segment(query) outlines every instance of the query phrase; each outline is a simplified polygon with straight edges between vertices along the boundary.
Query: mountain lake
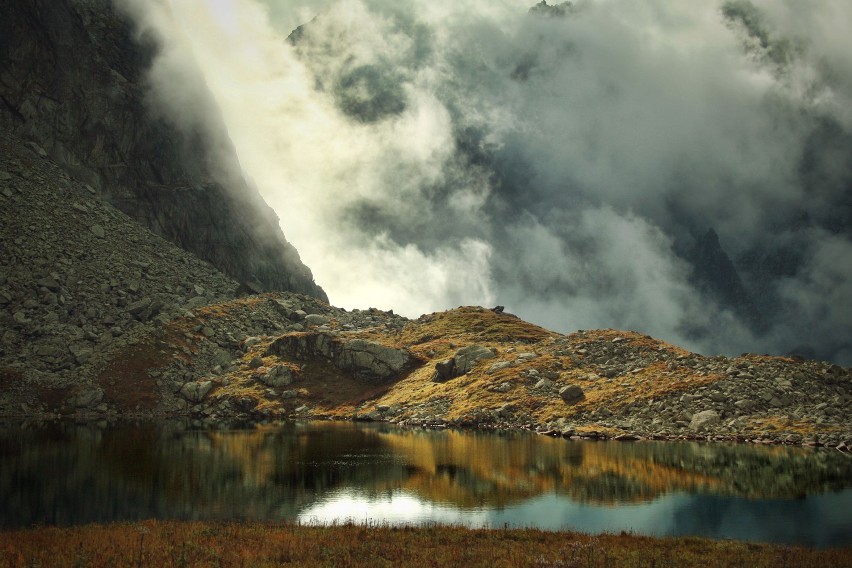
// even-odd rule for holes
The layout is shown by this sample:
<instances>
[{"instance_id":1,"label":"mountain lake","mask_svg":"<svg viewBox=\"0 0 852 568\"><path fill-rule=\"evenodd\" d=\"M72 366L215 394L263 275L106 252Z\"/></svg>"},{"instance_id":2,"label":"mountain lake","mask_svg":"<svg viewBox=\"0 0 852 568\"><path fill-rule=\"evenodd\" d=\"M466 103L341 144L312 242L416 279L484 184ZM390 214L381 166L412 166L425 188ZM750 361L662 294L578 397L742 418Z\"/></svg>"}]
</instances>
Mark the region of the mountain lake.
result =
<instances>
[{"instance_id":1,"label":"mountain lake","mask_svg":"<svg viewBox=\"0 0 852 568\"><path fill-rule=\"evenodd\" d=\"M694 442L658 442L574 441L529 433L410 429L382 424L338 422L293 422L225 429L193 428L189 422L84 425L69 423L0 425L0 526L68 525L151 519L250 520L312 524L356 523L403 525L453 524L474 527L533 527L556 530L568 529L591 533L624 531L653 536L684 535L825 547L852 545L852 457L834 450Z\"/></svg>"}]
</instances>

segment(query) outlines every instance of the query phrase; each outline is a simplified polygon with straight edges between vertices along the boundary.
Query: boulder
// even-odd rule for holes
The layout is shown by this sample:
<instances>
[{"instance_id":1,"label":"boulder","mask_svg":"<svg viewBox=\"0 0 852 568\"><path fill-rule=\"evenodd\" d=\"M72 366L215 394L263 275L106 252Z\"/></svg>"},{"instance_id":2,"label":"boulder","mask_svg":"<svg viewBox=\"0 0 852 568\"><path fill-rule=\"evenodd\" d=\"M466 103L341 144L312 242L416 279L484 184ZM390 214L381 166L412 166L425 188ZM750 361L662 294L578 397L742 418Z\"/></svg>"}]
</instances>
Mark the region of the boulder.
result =
<instances>
[{"instance_id":1,"label":"boulder","mask_svg":"<svg viewBox=\"0 0 852 568\"><path fill-rule=\"evenodd\" d=\"M210 381L202 381L198 382L190 382L183 385L179 392L186 400L197 403L202 401L213 388L213 383Z\"/></svg>"},{"instance_id":2,"label":"boulder","mask_svg":"<svg viewBox=\"0 0 852 568\"><path fill-rule=\"evenodd\" d=\"M509 361L502 361L493 364L489 366L486 372L488 374L492 374L496 372L513 366L513 363Z\"/></svg>"},{"instance_id":3,"label":"boulder","mask_svg":"<svg viewBox=\"0 0 852 568\"><path fill-rule=\"evenodd\" d=\"M712 410L707 410L697 413L693 416L689 426L690 429L696 432L701 432L721 422L721 419L718 413Z\"/></svg>"},{"instance_id":4,"label":"boulder","mask_svg":"<svg viewBox=\"0 0 852 568\"><path fill-rule=\"evenodd\" d=\"M453 358L438 362L435 366L435 372L432 377L433 382L444 382L451 379L468 373L475 365L479 361L495 357L496 353L494 349L474 344L462 348L457 351ZM489 371L493 372L490 367Z\"/></svg>"},{"instance_id":5,"label":"boulder","mask_svg":"<svg viewBox=\"0 0 852 568\"><path fill-rule=\"evenodd\" d=\"M471 370L478 361L486 359L494 358L497 353L491 348L475 344L459 349L454 357L454 361L455 367L454 372L456 376L465 374Z\"/></svg>"},{"instance_id":6,"label":"boulder","mask_svg":"<svg viewBox=\"0 0 852 568\"><path fill-rule=\"evenodd\" d=\"M578 385L573 384L560 388L559 393L560 397L566 402L572 402L583 398L584 394L582 388Z\"/></svg>"},{"instance_id":7,"label":"boulder","mask_svg":"<svg viewBox=\"0 0 852 568\"><path fill-rule=\"evenodd\" d=\"M412 361L410 353L405 349L386 346L380 343L363 339L352 339L348 341L330 333L299 333L283 335L272 343L266 353L303 360L318 357L327 359L338 368L358 378L368 380L387 381L395 378L407 368Z\"/></svg>"},{"instance_id":8,"label":"boulder","mask_svg":"<svg viewBox=\"0 0 852 568\"><path fill-rule=\"evenodd\" d=\"M344 370L351 371L356 376L373 379L386 380L397 376L407 366L411 359L407 350L388 347L376 342L360 339L355 339L343 344L339 366Z\"/></svg>"},{"instance_id":9,"label":"boulder","mask_svg":"<svg viewBox=\"0 0 852 568\"><path fill-rule=\"evenodd\" d=\"M454 377L455 363L454 359L451 358L435 363L435 372L432 377L432 382L445 382Z\"/></svg>"},{"instance_id":10,"label":"boulder","mask_svg":"<svg viewBox=\"0 0 852 568\"><path fill-rule=\"evenodd\" d=\"M271 387L282 387L290 385L293 381L293 377L291 369L284 365L276 365L258 378L264 384Z\"/></svg>"},{"instance_id":11,"label":"boulder","mask_svg":"<svg viewBox=\"0 0 852 568\"><path fill-rule=\"evenodd\" d=\"M317 314L308 314L304 319L307 324L312 325L318 326L326 324L331 320L329 318L323 315Z\"/></svg>"}]
</instances>

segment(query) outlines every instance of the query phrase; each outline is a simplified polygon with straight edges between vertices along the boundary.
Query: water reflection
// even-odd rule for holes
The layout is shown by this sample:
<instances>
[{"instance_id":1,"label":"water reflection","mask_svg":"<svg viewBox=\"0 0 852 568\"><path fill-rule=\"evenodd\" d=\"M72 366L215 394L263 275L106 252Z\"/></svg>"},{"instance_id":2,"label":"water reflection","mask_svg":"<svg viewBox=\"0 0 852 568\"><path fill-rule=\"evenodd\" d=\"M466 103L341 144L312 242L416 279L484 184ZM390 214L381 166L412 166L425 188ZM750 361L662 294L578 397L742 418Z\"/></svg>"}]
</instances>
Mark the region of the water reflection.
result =
<instances>
[{"instance_id":1,"label":"water reflection","mask_svg":"<svg viewBox=\"0 0 852 568\"><path fill-rule=\"evenodd\" d=\"M106 428L64 425L38 429L0 428L0 523L5 526L25 526L35 523L65 524L148 518L259 519L327 522L347 520L404 523L441 522L496 526L511 525L577 529L591 532L627 530L650 534L689 534L823 545L852 543L852 460L840 453L797 448L658 443L571 442L527 434L405 430L389 426L339 423L293 423L232 431L192 431L179 424Z\"/></svg>"}]
</instances>

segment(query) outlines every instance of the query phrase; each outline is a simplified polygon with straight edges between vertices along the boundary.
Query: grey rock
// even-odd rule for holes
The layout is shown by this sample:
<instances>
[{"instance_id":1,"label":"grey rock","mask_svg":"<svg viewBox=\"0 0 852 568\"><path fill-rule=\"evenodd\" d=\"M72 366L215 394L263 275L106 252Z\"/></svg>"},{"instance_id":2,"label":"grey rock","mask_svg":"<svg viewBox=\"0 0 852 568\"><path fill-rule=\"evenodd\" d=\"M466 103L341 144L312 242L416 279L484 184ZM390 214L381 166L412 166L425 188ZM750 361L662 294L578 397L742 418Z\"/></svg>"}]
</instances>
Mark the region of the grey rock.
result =
<instances>
[{"instance_id":1,"label":"grey rock","mask_svg":"<svg viewBox=\"0 0 852 568\"><path fill-rule=\"evenodd\" d=\"M305 316L304 320L307 324L319 326L329 323L330 319L328 317L318 314L309 314Z\"/></svg>"},{"instance_id":2,"label":"grey rock","mask_svg":"<svg viewBox=\"0 0 852 568\"><path fill-rule=\"evenodd\" d=\"M352 371L356 376L361 376L383 380L395 377L407 366L411 359L410 355L406 350L387 347L379 343L361 339L356 339L345 343L340 359L343 369Z\"/></svg>"},{"instance_id":3,"label":"grey rock","mask_svg":"<svg viewBox=\"0 0 852 568\"><path fill-rule=\"evenodd\" d=\"M56 280L51 277L45 277L47 278L42 278L36 281L36 285L47 289L53 292L58 292L61 290L61 286Z\"/></svg>"},{"instance_id":4,"label":"grey rock","mask_svg":"<svg viewBox=\"0 0 852 568\"><path fill-rule=\"evenodd\" d=\"M562 387L559 391L559 396L566 402L572 402L581 399L584 395L582 388L578 385L573 384Z\"/></svg>"},{"instance_id":5,"label":"grey rock","mask_svg":"<svg viewBox=\"0 0 852 568\"><path fill-rule=\"evenodd\" d=\"M90 226L90 230L93 235L98 238L105 238L105 232L104 227L99 224L95 224Z\"/></svg>"},{"instance_id":6,"label":"grey rock","mask_svg":"<svg viewBox=\"0 0 852 568\"><path fill-rule=\"evenodd\" d=\"M712 410L704 410L706 411L699 412L695 414L690 422L689 427L692 430L696 432L700 432L720 423L721 419L718 413Z\"/></svg>"},{"instance_id":7,"label":"grey rock","mask_svg":"<svg viewBox=\"0 0 852 568\"><path fill-rule=\"evenodd\" d=\"M455 368L455 360L452 358L440 361L435 364L435 371L432 377L432 382L445 382L451 379L455 376L454 372Z\"/></svg>"},{"instance_id":8,"label":"grey rock","mask_svg":"<svg viewBox=\"0 0 852 568\"><path fill-rule=\"evenodd\" d=\"M514 366L513 362L507 361L501 361L490 365L486 372L488 374L492 374L496 372Z\"/></svg>"},{"instance_id":9,"label":"grey rock","mask_svg":"<svg viewBox=\"0 0 852 568\"><path fill-rule=\"evenodd\" d=\"M152 301L149 297L145 297L129 305L125 308L128 313L137 318L140 318L147 309L151 306Z\"/></svg>"},{"instance_id":10,"label":"grey rock","mask_svg":"<svg viewBox=\"0 0 852 568\"><path fill-rule=\"evenodd\" d=\"M537 389L546 389L552 387L554 383L551 380L544 378L542 379L541 379L535 384L534 388Z\"/></svg>"},{"instance_id":11,"label":"grey rock","mask_svg":"<svg viewBox=\"0 0 852 568\"><path fill-rule=\"evenodd\" d=\"M291 369L284 365L275 365L268 371L262 375L261 375L259 380L264 384L271 387L280 387L289 386L293 381L293 377Z\"/></svg>"},{"instance_id":12,"label":"grey rock","mask_svg":"<svg viewBox=\"0 0 852 568\"><path fill-rule=\"evenodd\" d=\"M198 382L190 382L183 385L179 392L187 401L198 403L202 401L213 388L213 383L210 381L202 381Z\"/></svg>"},{"instance_id":13,"label":"grey rock","mask_svg":"<svg viewBox=\"0 0 852 568\"><path fill-rule=\"evenodd\" d=\"M470 371L478 361L496 357L496 353L493 349L479 345L471 345L458 350L454 357L455 365L454 373L458 375L463 375Z\"/></svg>"},{"instance_id":14,"label":"grey rock","mask_svg":"<svg viewBox=\"0 0 852 568\"><path fill-rule=\"evenodd\" d=\"M319 332L320 333L293 335L284 335L273 341L266 353L293 357L297 359L308 359L316 357L326 358L341 370L351 373L358 379L385 381L395 378L405 370L413 360L407 349L389 347L373 341L362 339L345 340L331 333Z\"/></svg>"}]
</instances>

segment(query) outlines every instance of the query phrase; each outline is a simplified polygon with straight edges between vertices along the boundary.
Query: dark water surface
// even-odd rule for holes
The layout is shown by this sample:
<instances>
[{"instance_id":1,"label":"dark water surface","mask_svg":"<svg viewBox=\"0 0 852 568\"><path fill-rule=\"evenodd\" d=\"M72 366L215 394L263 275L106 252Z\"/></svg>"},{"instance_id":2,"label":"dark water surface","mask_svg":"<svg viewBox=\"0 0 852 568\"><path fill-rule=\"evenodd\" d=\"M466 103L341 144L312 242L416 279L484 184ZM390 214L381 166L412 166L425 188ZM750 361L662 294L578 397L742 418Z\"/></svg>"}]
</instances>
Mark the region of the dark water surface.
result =
<instances>
[{"instance_id":1,"label":"dark water surface","mask_svg":"<svg viewBox=\"0 0 852 568\"><path fill-rule=\"evenodd\" d=\"M304 523L361 522L406 524L455 523L478 527L529 526L551 529L568 528L587 532L626 531L654 535L691 535L819 546L852 546L852 457L835 451L693 443L576 442L528 434L408 430L385 425L317 422L255 427L243 430L193 430L179 424L99 427L64 424L41 427L3 426L0 430L0 525L8 528L53 523L61 525L141 519L222 519L299 520Z\"/></svg>"}]
</instances>

